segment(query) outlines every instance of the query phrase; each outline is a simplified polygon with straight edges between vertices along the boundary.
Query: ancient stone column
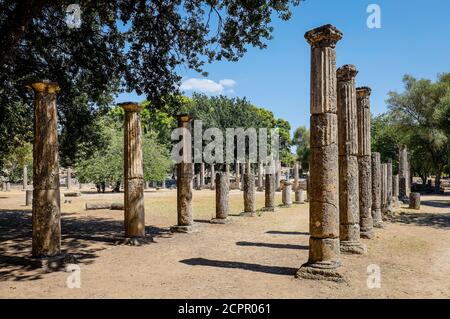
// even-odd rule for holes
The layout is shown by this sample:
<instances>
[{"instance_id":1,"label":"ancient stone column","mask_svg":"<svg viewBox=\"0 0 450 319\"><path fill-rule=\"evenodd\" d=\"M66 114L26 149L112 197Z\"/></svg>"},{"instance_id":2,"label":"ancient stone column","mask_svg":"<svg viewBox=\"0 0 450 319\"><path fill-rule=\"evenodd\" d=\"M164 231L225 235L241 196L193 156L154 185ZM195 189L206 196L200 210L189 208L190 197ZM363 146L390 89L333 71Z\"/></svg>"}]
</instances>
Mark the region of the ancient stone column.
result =
<instances>
[{"instance_id":1,"label":"ancient stone column","mask_svg":"<svg viewBox=\"0 0 450 319\"><path fill-rule=\"evenodd\" d=\"M211 165L211 170L210 185L210 189L213 190L214 190L216 186L215 185L216 174L215 173L215 166L213 162Z\"/></svg>"},{"instance_id":2,"label":"ancient stone column","mask_svg":"<svg viewBox=\"0 0 450 319\"><path fill-rule=\"evenodd\" d=\"M255 185L255 181L254 174L250 171L252 170L247 170L245 174L244 172L243 179L243 186L244 208L244 215L250 216L254 216L254 215L256 211L256 200Z\"/></svg>"},{"instance_id":3,"label":"ancient stone column","mask_svg":"<svg viewBox=\"0 0 450 319\"><path fill-rule=\"evenodd\" d=\"M240 165L239 161L236 161L235 164L235 189L240 189L240 177L241 179L240 172Z\"/></svg>"},{"instance_id":4,"label":"ancient stone column","mask_svg":"<svg viewBox=\"0 0 450 319\"><path fill-rule=\"evenodd\" d=\"M181 162L177 164L177 203L178 225L170 227L172 232L178 232L189 233L197 230L197 226L193 220L192 193L192 181L194 169L194 166L192 162L191 150L192 146L191 129L191 116L183 114L178 116L178 127L183 129L183 158Z\"/></svg>"},{"instance_id":5,"label":"ancient stone column","mask_svg":"<svg viewBox=\"0 0 450 319\"><path fill-rule=\"evenodd\" d=\"M399 156L399 198L403 201L408 199L408 197L410 190L410 182L408 158L408 154L407 147L406 145L402 145L401 147L400 145Z\"/></svg>"},{"instance_id":6,"label":"ancient stone column","mask_svg":"<svg viewBox=\"0 0 450 319\"><path fill-rule=\"evenodd\" d=\"M27 165L24 165L23 168L23 190L26 190L28 186L28 170Z\"/></svg>"},{"instance_id":7,"label":"ancient stone column","mask_svg":"<svg viewBox=\"0 0 450 319\"><path fill-rule=\"evenodd\" d=\"M70 189L71 187L71 168L69 168L71 167L67 168L67 189Z\"/></svg>"},{"instance_id":8,"label":"ancient stone column","mask_svg":"<svg viewBox=\"0 0 450 319\"><path fill-rule=\"evenodd\" d=\"M410 193L409 200L409 208L411 209L420 210L421 201L420 194L421 193Z\"/></svg>"},{"instance_id":9,"label":"ancient stone column","mask_svg":"<svg viewBox=\"0 0 450 319\"><path fill-rule=\"evenodd\" d=\"M281 191L281 164L279 160L275 161L275 190L278 191L276 192Z\"/></svg>"},{"instance_id":10,"label":"ancient stone column","mask_svg":"<svg viewBox=\"0 0 450 319\"><path fill-rule=\"evenodd\" d=\"M9 191L7 192L11 191L11 184L12 183L8 182L6 184L6 191Z\"/></svg>"},{"instance_id":11,"label":"ancient stone column","mask_svg":"<svg viewBox=\"0 0 450 319\"><path fill-rule=\"evenodd\" d=\"M381 208L382 214L386 213L387 211L387 164L381 164Z\"/></svg>"},{"instance_id":12,"label":"ancient stone column","mask_svg":"<svg viewBox=\"0 0 450 319\"><path fill-rule=\"evenodd\" d=\"M308 192L310 201L310 224L309 257L308 262L298 270L296 277L304 278L343 281L342 276L335 270L341 265L340 256L339 231L339 194L338 189L339 185L338 150L338 127L336 94L337 90L336 71L336 55L335 48L336 44L342 37L342 33L332 25L326 25L305 33L305 37L311 46L311 76L310 109L311 113L310 122L310 179Z\"/></svg>"},{"instance_id":13,"label":"ancient stone column","mask_svg":"<svg viewBox=\"0 0 450 319\"><path fill-rule=\"evenodd\" d=\"M386 200L387 200L386 206L387 212L392 212L393 210L392 187L393 185L392 178L393 174L392 173L392 168L393 170L392 164L392 160L390 159L388 159L387 168L387 196Z\"/></svg>"},{"instance_id":14,"label":"ancient stone column","mask_svg":"<svg viewBox=\"0 0 450 319\"><path fill-rule=\"evenodd\" d=\"M273 172L269 173L265 173L265 206L262 211L271 211L271 212L275 211L275 185L274 176Z\"/></svg>"},{"instance_id":15,"label":"ancient stone column","mask_svg":"<svg viewBox=\"0 0 450 319\"><path fill-rule=\"evenodd\" d=\"M295 192L299 187L299 164L296 162L293 169L294 171L293 173L294 177L294 181L293 188Z\"/></svg>"},{"instance_id":16,"label":"ancient stone column","mask_svg":"<svg viewBox=\"0 0 450 319\"><path fill-rule=\"evenodd\" d=\"M264 171L263 163L259 163L258 166L258 187L257 191L263 191L264 189L264 183L263 179Z\"/></svg>"},{"instance_id":17,"label":"ancient stone column","mask_svg":"<svg viewBox=\"0 0 450 319\"><path fill-rule=\"evenodd\" d=\"M382 181L381 166L381 157L379 152L373 152L372 155L372 215L374 227L381 228L382 226L381 197L382 195L381 185Z\"/></svg>"},{"instance_id":18,"label":"ancient stone column","mask_svg":"<svg viewBox=\"0 0 450 319\"><path fill-rule=\"evenodd\" d=\"M25 205L28 206L32 204L33 194L33 190L26 190L26 194Z\"/></svg>"},{"instance_id":19,"label":"ancient stone column","mask_svg":"<svg viewBox=\"0 0 450 319\"><path fill-rule=\"evenodd\" d=\"M303 190L299 188L295 191L295 199L294 204L304 204L304 200L305 195L304 190Z\"/></svg>"},{"instance_id":20,"label":"ancient stone column","mask_svg":"<svg viewBox=\"0 0 450 319\"><path fill-rule=\"evenodd\" d=\"M358 72L354 65L345 65L337 70L337 101L338 123L339 163L339 208L340 230L340 246L341 252L356 254L365 254L366 248L360 241L359 211L358 154L358 144L357 109L355 79Z\"/></svg>"},{"instance_id":21,"label":"ancient stone column","mask_svg":"<svg viewBox=\"0 0 450 319\"><path fill-rule=\"evenodd\" d=\"M228 176L226 172L218 172L215 179L216 189L216 217L211 220L211 223L220 224L226 224L229 220L228 216L229 210L229 191Z\"/></svg>"},{"instance_id":22,"label":"ancient stone column","mask_svg":"<svg viewBox=\"0 0 450 319\"><path fill-rule=\"evenodd\" d=\"M203 189L205 185L205 164L203 162L200 164L200 168L199 183L199 189Z\"/></svg>"},{"instance_id":23,"label":"ancient stone column","mask_svg":"<svg viewBox=\"0 0 450 319\"><path fill-rule=\"evenodd\" d=\"M286 180L286 181L283 182L282 197L283 208L288 208L292 206L292 184L291 182Z\"/></svg>"},{"instance_id":24,"label":"ancient stone column","mask_svg":"<svg viewBox=\"0 0 450 319\"><path fill-rule=\"evenodd\" d=\"M307 195L306 202L309 202L310 194L310 178L309 171L306 176L306 189Z\"/></svg>"},{"instance_id":25,"label":"ancient stone column","mask_svg":"<svg viewBox=\"0 0 450 319\"><path fill-rule=\"evenodd\" d=\"M244 188L244 177L246 173L246 164L244 163L239 164L241 165L241 178L240 182L241 186L240 188L243 192Z\"/></svg>"},{"instance_id":26,"label":"ancient stone column","mask_svg":"<svg viewBox=\"0 0 450 319\"><path fill-rule=\"evenodd\" d=\"M399 197L398 199L399 193L399 176L398 174L393 176L393 184L392 189L393 187L393 193L392 197L393 199L393 203L394 207L398 207L399 205Z\"/></svg>"},{"instance_id":27,"label":"ancient stone column","mask_svg":"<svg viewBox=\"0 0 450 319\"><path fill-rule=\"evenodd\" d=\"M371 189L372 185L371 176L371 124L370 101L371 89L367 87L362 87L356 89L357 95L357 105L358 127L358 151L359 181L360 231L362 238L370 239L374 237L373 226L372 211L371 207L372 203L372 193Z\"/></svg>"},{"instance_id":28,"label":"ancient stone column","mask_svg":"<svg viewBox=\"0 0 450 319\"><path fill-rule=\"evenodd\" d=\"M124 226L126 238L137 238L145 236L145 218L144 195L144 183L142 153L141 130L141 124L140 113L143 108L141 104L129 102L118 104L125 110L124 123L124 213Z\"/></svg>"},{"instance_id":29,"label":"ancient stone column","mask_svg":"<svg viewBox=\"0 0 450 319\"><path fill-rule=\"evenodd\" d=\"M57 130L58 126L56 102L56 95L59 90L59 86L55 83L47 81L42 81L31 84L34 94L34 104L35 108L34 119L33 173L33 196L32 219L32 253L34 257L50 257L60 255L61 230L60 215L60 205L58 139L58 134Z\"/></svg>"},{"instance_id":30,"label":"ancient stone column","mask_svg":"<svg viewBox=\"0 0 450 319\"><path fill-rule=\"evenodd\" d=\"M230 190L230 165L227 163L223 164L225 165L225 171L227 175L227 180L229 187Z\"/></svg>"}]
</instances>

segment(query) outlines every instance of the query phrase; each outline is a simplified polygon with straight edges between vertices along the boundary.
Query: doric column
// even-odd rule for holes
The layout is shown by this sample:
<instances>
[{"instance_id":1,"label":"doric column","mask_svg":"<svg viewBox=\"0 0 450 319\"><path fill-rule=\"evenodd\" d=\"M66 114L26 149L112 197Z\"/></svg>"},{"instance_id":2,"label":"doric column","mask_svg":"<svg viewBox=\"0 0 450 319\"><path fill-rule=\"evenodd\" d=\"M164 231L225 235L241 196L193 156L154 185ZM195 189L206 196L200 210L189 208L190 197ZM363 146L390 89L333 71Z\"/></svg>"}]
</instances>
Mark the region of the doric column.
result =
<instances>
[{"instance_id":1,"label":"doric column","mask_svg":"<svg viewBox=\"0 0 450 319\"><path fill-rule=\"evenodd\" d=\"M381 198L382 194L381 185L382 181L381 166L381 157L379 152L373 152L372 155L372 215L374 227L380 228L382 227Z\"/></svg>"},{"instance_id":2,"label":"doric column","mask_svg":"<svg viewBox=\"0 0 450 319\"><path fill-rule=\"evenodd\" d=\"M140 112L144 108L137 103L126 102L119 104L125 111L124 122L124 204L124 219L125 237L130 238L145 237L145 218L144 195L144 183L142 153L141 126Z\"/></svg>"},{"instance_id":3,"label":"doric column","mask_svg":"<svg viewBox=\"0 0 450 319\"><path fill-rule=\"evenodd\" d=\"M210 163L210 170L211 174L210 179L210 189L213 190L214 190L216 186L215 185L216 174L215 173L215 166L213 162L211 165Z\"/></svg>"},{"instance_id":4,"label":"doric column","mask_svg":"<svg viewBox=\"0 0 450 319\"><path fill-rule=\"evenodd\" d=\"M392 183L393 171L392 160L390 159L388 159L387 168L387 212L392 212L393 210L393 204L392 191L393 181Z\"/></svg>"},{"instance_id":5,"label":"doric column","mask_svg":"<svg viewBox=\"0 0 450 319\"><path fill-rule=\"evenodd\" d=\"M309 257L308 262L301 267L295 277L343 281L342 276L335 270L341 265L340 256L339 231L339 194L338 190L339 184L338 161L338 127L336 94L337 90L336 71L336 55L335 48L336 44L342 37L342 33L332 25L326 25L305 33L305 37L311 46L311 85L310 110L311 114L310 121L310 177L308 193L310 202L310 224Z\"/></svg>"},{"instance_id":6,"label":"doric column","mask_svg":"<svg viewBox=\"0 0 450 319\"><path fill-rule=\"evenodd\" d=\"M28 186L28 170L27 165L24 165L23 168L23 190L26 190Z\"/></svg>"},{"instance_id":7,"label":"doric column","mask_svg":"<svg viewBox=\"0 0 450 319\"><path fill-rule=\"evenodd\" d=\"M264 183L263 179L264 171L263 163L259 163L258 166L258 191L263 191L264 189Z\"/></svg>"},{"instance_id":8,"label":"doric column","mask_svg":"<svg viewBox=\"0 0 450 319\"><path fill-rule=\"evenodd\" d=\"M287 180L283 182L282 197L283 208L288 208L292 206L292 183L289 181Z\"/></svg>"},{"instance_id":9,"label":"doric column","mask_svg":"<svg viewBox=\"0 0 450 319\"><path fill-rule=\"evenodd\" d=\"M239 161L236 161L235 164L235 189L240 189L240 178L241 180L240 171L240 165Z\"/></svg>"},{"instance_id":10,"label":"doric column","mask_svg":"<svg viewBox=\"0 0 450 319\"><path fill-rule=\"evenodd\" d=\"M256 211L256 202L255 183L255 179L254 175L251 170L247 169L245 173L243 175L243 186L244 208L244 215L249 216L254 216L254 215Z\"/></svg>"},{"instance_id":11,"label":"doric column","mask_svg":"<svg viewBox=\"0 0 450 319\"><path fill-rule=\"evenodd\" d=\"M365 254L366 248L360 241L359 211L358 156L358 142L357 109L355 79L358 72L355 66L351 65L345 65L337 70L337 97L339 149L339 205L340 227L340 246L341 252L356 254Z\"/></svg>"},{"instance_id":12,"label":"doric column","mask_svg":"<svg viewBox=\"0 0 450 319\"><path fill-rule=\"evenodd\" d=\"M407 200L409 195L410 189L410 183L408 159L408 152L407 147L406 145L402 145L400 146L399 155L399 198L403 201Z\"/></svg>"},{"instance_id":13,"label":"doric column","mask_svg":"<svg viewBox=\"0 0 450 319\"><path fill-rule=\"evenodd\" d=\"M205 185L205 165L203 161L200 165L199 185L199 189L203 189Z\"/></svg>"},{"instance_id":14,"label":"doric column","mask_svg":"<svg viewBox=\"0 0 450 319\"><path fill-rule=\"evenodd\" d=\"M192 146L191 129L191 116L184 114L178 116L178 128L183 129L183 158L181 162L177 164L177 206L178 224L171 227L171 231L176 232L190 233L191 232L196 231L197 227L193 220L192 193L193 193L192 186L192 182L194 171L194 165L192 162L191 150Z\"/></svg>"},{"instance_id":15,"label":"doric column","mask_svg":"<svg viewBox=\"0 0 450 319\"><path fill-rule=\"evenodd\" d=\"M295 199L294 204L304 204L304 190L300 188L298 188L295 192Z\"/></svg>"},{"instance_id":16,"label":"doric column","mask_svg":"<svg viewBox=\"0 0 450 319\"><path fill-rule=\"evenodd\" d=\"M295 192L299 187L299 164L296 162L294 165L293 169L294 171L293 173L294 177L294 181L293 188Z\"/></svg>"},{"instance_id":17,"label":"doric column","mask_svg":"<svg viewBox=\"0 0 450 319\"><path fill-rule=\"evenodd\" d=\"M393 199L393 203L394 207L398 207L399 205L399 175L397 174L398 175L393 175L393 187L392 185L393 191L393 196L392 194Z\"/></svg>"},{"instance_id":18,"label":"doric column","mask_svg":"<svg viewBox=\"0 0 450 319\"><path fill-rule=\"evenodd\" d=\"M372 212L371 206L372 204L372 193L371 189L372 185L371 176L371 124L370 101L371 89L367 87L357 88L357 105L358 127L358 148L359 184L360 227L361 237L369 239L374 238Z\"/></svg>"},{"instance_id":19,"label":"doric column","mask_svg":"<svg viewBox=\"0 0 450 319\"><path fill-rule=\"evenodd\" d=\"M387 211L387 164L383 163L382 165L381 163L381 208L382 214L386 213Z\"/></svg>"},{"instance_id":20,"label":"doric column","mask_svg":"<svg viewBox=\"0 0 450 319\"><path fill-rule=\"evenodd\" d=\"M281 162L278 160L276 160L275 163L275 190L278 191L276 192L281 191Z\"/></svg>"},{"instance_id":21,"label":"doric column","mask_svg":"<svg viewBox=\"0 0 450 319\"><path fill-rule=\"evenodd\" d=\"M58 139L57 127L58 127L56 100L59 89L58 84L47 81L42 81L31 84L34 94L34 103L35 107L34 120L33 174L32 236L32 253L34 257L48 257L60 255L61 230L60 215L60 205Z\"/></svg>"},{"instance_id":22,"label":"doric column","mask_svg":"<svg viewBox=\"0 0 450 319\"><path fill-rule=\"evenodd\" d=\"M71 169L69 166L67 169L67 189L70 189L71 187Z\"/></svg>"},{"instance_id":23,"label":"doric column","mask_svg":"<svg viewBox=\"0 0 450 319\"><path fill-rule=\"evenodd\" d=\"M218 172L215 179L216 189L216 217L210 221L211 223L220 224L226 224L229 220L228 216L229 210L229 191L228 176L226 172Z\"/></svg>"}]
</instances>

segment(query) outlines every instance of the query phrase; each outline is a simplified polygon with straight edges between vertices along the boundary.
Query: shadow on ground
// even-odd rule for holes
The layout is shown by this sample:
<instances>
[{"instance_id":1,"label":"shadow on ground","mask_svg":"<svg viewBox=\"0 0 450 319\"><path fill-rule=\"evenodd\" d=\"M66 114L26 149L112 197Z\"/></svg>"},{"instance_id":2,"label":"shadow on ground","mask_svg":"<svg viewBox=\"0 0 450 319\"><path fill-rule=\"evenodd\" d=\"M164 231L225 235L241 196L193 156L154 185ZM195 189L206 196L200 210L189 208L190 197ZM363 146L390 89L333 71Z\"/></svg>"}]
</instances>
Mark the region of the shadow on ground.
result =
<instances>
[{"instance_id":1,"label":"shadow on ground","mask_svg":"<svg viewBox=\"0 0 450 319\"><path fill-rule=\"evenodd\" d=\"M31 211L23 210L2 210L0 212L0 280L33 280L40 279L47 271L35 265L37 264L31 259L31 246L32 228ZM62 238L61 242L62 252L68 254L73 255L79 263L88 264L93 262L96 257L98 257L97 252L114 245L117 240L123 233L123 222L119 220L106 219L106 218L74 216L76 214L68 213L63 213L61 220ZM167 229L146 226L146 233L156 238L161 237L169 237L171 232Z\"/></svg>"},{"instance_id":2,"label":"shadow on ground","mask_svg":"<svg viewBox=\"0 0 450 319\"><path fill-rule=\"evenodd\" d=\"M192 266L202 266L223 268L236 269L242 269L250 271L257 272L272 274L281 275L292 276L296 273L298 269L294 268L287 267L271 266L249 263L231 261L227 261L213 260L202 258L191 258L182 260L179 262Z\"/></svg>"},{"instance_id":3,"label":"shadow on ground","mask_svg":"<svg viewBox=\"0 0 450 319\"><path fill-rule=\"evenodd\" d=\"M287 231L268 231L265 233L269 234L282 235L303 235L308 236L310 235L309 232L305 232Z\"/></svg>"},{"instance_id":4,"label":"shadow on ground","mask_svg":"<svg viewBox=\"0 0 450 319\"><path fill-rule=\"evenodd\" d=\"M450 210L448 214L439 214L421 213L417 213L403 212L391 217L390 221L394 223L408 224L412 225L423 226L427 226L440 229L450 229Z\"/></svg>"},{"instance_id":5,"label":"shadow on ground","mask_svg":"<svg viewBox=\"0 0 450 319\"><path fill-rule=\"evenodd\" d=\"M308 250L309 248L308 246L304 245L283 244L270 243L267 243L249 242L242 241L240 242L236 242L236 245L239 246L261 247L270 248L289 249L293 249Z\"/></svg>"}]
</instances>

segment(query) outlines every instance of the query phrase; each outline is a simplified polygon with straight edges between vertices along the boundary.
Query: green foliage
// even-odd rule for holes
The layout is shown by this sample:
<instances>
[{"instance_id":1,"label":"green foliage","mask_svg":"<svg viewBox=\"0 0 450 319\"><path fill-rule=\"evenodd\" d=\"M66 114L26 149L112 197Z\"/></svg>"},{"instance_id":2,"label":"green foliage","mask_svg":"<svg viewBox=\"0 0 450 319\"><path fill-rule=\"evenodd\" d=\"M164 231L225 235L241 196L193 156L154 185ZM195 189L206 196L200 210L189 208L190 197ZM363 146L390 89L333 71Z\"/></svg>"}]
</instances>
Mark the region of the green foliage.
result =
<instances>
[{"instance_id":1,"label":"green foliage","mask_svg":"<svg viewBox=\"0 0 450 319\"><path fill-rule=\"evenodd\" d=\"M303 170L309 170L310 145L310 132L305 126L299 126L294 133L293 143L296 147L297 159L301 164Z\"/></svg>"},{"instance_id":2,"label":"green foliage","mask_svg":"<svg viewBox=\"0 0 450 319\"><path fill-rule=\"evenodd\" d=\"M23 180L23 167L27 165L28 171L27 171L29 181L32 177L32 170L33 160L32 156L33 148L31 143L24 143L16 147L9 153L5 159L3 169L3 176L11 182L17 183Z\"/></svg>"}]
</instances>

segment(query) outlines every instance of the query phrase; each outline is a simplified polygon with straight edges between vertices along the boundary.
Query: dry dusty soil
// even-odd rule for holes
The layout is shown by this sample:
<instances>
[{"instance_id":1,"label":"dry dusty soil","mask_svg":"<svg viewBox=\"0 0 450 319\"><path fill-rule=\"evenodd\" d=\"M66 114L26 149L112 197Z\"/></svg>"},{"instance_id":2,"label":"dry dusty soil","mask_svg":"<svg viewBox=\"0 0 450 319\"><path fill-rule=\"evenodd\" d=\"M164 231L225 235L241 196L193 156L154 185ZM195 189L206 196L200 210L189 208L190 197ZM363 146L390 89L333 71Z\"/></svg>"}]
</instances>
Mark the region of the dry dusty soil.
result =
<instances>
[{"instance_id":1,"label":"dry dusty soil","mask_svg":"<svg viewBox=\"0 0 450 319\"><path fill-rule=\"evenodd\" d=\"M77 256L81 272L81 288L68 288L66 282L69 273L63 270L48 272L29 263L31 244L31 211L24 204L24 192L19 190L0 193L0 297L9 298L189 298L450 298L450 196L422 196L422 209L416 212L400 206L385 229L376 229L376 239L363 241L369 249L365 256L342 256L343 265L340 270L346 279L346 283L321 282L295 279L294 274L308 258L308 204L279 209L274 213L264 213L254 217L237 216L243 208L242 192L232 191L230 197L232 223L225 225L215 225L207 223L214 214L214 192L209 190L194 191L195 218L199 225L199 232L191 234L171 234L168 228L176 223L176 190L145 191L147 233L153 236L155 242L138 247L115 245L115 240L122 232L123 212L107 210L85 211L85 202L122 201L123 194L97 194L91 190L85 190L80 198L62 198L62 245L64 252ZM381 287L369 289L367 283L369 265L378 265L381 271ZM257 205L262 208L264 193L257 193ZM277 202L281 202L281 194L277 192Z\"/></svg>"}]
</instances>

